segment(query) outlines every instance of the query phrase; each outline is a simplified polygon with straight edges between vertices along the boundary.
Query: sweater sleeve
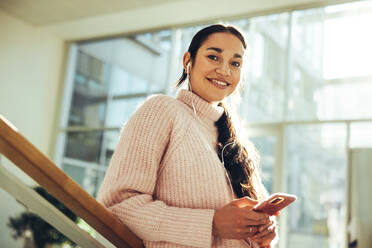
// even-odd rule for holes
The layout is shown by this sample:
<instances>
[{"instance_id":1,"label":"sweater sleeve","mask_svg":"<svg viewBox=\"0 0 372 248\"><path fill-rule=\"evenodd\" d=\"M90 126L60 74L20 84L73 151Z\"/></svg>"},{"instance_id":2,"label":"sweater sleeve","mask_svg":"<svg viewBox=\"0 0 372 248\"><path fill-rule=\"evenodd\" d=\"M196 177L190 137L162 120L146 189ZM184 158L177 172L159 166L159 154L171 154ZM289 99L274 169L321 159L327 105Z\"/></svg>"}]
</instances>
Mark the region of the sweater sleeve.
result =
<instances>
[{"instance_id":1,"label":"sweater sleeve","mask_svg":"<svg viewBox=\"0 0 372 248\"><path fill-rule=\"evenodd\" d=\"M153 199L153 195L156 184L159 165L168 145L173 124L172 109L169 98L165 96L154 96L146 101L136 112L126 124L121 133L119 143L115 150L98 195L98 201L111 211L114 215L142 239L148 241L162 241L197 247L211 247L212 241L212 224L214 213L214 209L201 209L183 208L168 206L162 201Z\"/></svg>"}]
</instances>

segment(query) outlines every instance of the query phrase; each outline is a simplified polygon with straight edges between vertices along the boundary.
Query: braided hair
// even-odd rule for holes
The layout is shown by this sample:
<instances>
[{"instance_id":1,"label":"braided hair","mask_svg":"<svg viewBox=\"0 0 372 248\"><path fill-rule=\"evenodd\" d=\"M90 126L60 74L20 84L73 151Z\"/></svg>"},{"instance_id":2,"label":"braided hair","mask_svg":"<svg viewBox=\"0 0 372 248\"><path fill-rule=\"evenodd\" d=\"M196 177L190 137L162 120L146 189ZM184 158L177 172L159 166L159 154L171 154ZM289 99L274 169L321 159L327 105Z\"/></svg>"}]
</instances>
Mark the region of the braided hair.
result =
<instances>
[{"instance_id":1,"label":"braided hair","mask_svg":"<svg viewBox=\"0 0 372 248\"><path fill-rule=\"evenodd\" d=\"M220 118L215 123L218 130L218 141L217 145L219 157L221 161L223 160L225 168L229 174L232 186L235 193L239 198L241 197L248 196L254 199L258 199L261 197L261 193L255 187L260 186L253 180L258 179L258 167L259 159L257 150L252 146L249 150L249 154L246 147L243 146L237 138L236 131L232 122L231 117L223 103L219 103L219 106L224 107L224 112Z\"/></svg>"}]
</instances>

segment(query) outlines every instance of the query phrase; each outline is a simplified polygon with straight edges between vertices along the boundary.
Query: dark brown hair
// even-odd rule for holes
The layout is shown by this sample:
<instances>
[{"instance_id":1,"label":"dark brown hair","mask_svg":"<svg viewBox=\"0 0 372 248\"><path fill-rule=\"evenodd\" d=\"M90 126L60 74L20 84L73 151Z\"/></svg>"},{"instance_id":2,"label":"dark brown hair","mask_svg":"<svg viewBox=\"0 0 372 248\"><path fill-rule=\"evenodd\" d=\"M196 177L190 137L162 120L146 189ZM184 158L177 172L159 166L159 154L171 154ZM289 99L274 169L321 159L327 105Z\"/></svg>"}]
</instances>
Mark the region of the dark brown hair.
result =
<instances>
[{"instance_id":1,"label":"dark brown hair","mask_svg":"<svg viewBox=\"0 0 372 248\"><path fill-rule=\"evenodd\" d=\"M251 143L248 149L241 144L238 138L230 116L226 108L222 102L218 105L224 108L224 113L215 123L218 130L218 142L217 147L220 160L224 163L225 168L228 172L233 189L238 198L248 196L254 199L261 199L266 192L261 183L258 170L259 158L258 152Z\"/></svg>"},{"instance_id":2,"label":"dark brown hair","mask_svg":"<svg viewBox=\"0 0 372 248\"><path fill-rule=\"evenodd\" d=\"M223 151L223 159L224 165L230 177L233 189L237 197L249 196L254 199L260 199L266 191L262 185L259 177L258 164L258 154L253 146L248 149L241 144L237 137L235 129L230 116L225 106L221 103L218 105L224 108L224 113L215 124L218 130L218 142L217 147L220 160L222 161L222 149ZM244 48L247 47L244 37L239 30L232 26L227 26L220 24L215 24L202 29L196 33L191 42L188 51L190 53L191 61L194 62L198 50L206 39L212 34L217 33L231 33L241 40ZM176 84L177 87L181 86L183 82L187 79L187 73L184 69L183 72Z\"/></svg>"}]
</instances>

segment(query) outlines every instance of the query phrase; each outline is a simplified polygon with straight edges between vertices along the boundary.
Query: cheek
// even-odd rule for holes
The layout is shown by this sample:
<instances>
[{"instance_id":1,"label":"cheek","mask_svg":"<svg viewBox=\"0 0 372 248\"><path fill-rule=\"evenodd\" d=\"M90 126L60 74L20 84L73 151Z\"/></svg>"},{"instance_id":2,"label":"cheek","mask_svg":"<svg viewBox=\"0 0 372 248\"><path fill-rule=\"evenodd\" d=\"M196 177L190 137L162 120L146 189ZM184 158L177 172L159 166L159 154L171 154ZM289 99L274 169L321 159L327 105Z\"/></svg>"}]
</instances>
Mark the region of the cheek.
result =
<instances>
[{"instance_id":1,"label":"cheek","mask_svg":"<svg viewBox=\"0 0 372 248\"><path fill-rule=\"evenodd\" d=\"M216 67L216 66L209 62L208 60L204 59L205 60L201 59L197 62L199 62L198 67L197 67L199 71L200 74L204 74L205 76L210 73L215 71Z\"/></svg>"},{"instance_id":2,"label":"cheek","mask_svg":"<svg viewBox=\"0 0 372 248\"><path fill-rule=\"evenodd\" d=\"M234 87L238 87L236 86L238 85L240 81L241 75L240 70L239 72L233 73L232 82L233 80Z\"/></svg>"},{"instance_id":3,"label":"cheek","mask_svg":"<svg viewBox=\"0 0 372 248\"><path fill-rule=\"evenodd\" d=\"M230 94L235 91L235 90L238 86L240 81L240 72L236 74L233 74L232 79L232 86L229 94Z\"/></svg>"},{"instance_id":4,"label":"cheek","mask_svg":"<svg viewBox=\"0 0 372 248\"><path fill-rule=\"evenodd\" d=\"M230 93L229 94L233 93L236 89L238 87L238 83L234 84L234 85L231 89Z\"/></svg>"}]
</instances>

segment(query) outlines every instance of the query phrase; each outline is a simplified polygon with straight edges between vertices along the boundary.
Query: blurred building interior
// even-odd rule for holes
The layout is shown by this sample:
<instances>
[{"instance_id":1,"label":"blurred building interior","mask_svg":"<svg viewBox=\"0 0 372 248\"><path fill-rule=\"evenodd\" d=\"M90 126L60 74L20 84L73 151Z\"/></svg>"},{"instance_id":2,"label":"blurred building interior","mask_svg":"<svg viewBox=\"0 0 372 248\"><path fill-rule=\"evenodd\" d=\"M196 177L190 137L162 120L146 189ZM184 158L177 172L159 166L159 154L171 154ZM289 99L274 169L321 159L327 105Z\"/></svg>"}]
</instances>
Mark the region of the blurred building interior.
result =
<instances>
[{"instance_id":1,"label":"blurred building interior","mask_svg":"<svg viewBox=\"0 0 372 248\"><path fill-rule=\"evenodd\" d=\"M45 1L6 0L0 2L0 114L10 120L29 139L87 191L92 195L96 195L118 140L121 128L142 102L151 94L176 95L174 83L182 73L182 57L196 31L202 27L217 22L236 25L244 32L249 46L238 107L240 133L255 144L261 155L261 164L265 185L270 192L286 192L298 195L298 201L280 215L280 248L345 248L358 239L358 247L372 247L372 216L368 208L372 201L370 196L372 165L372 54L372 0L352 1L289 0L253 1L232 0L225 3L208 0L164 0L90 1L86 0L49 2ZM5 247L23 247L23 241L12 239L10 230L6 225L8 218L24 210L7 192L0 190L1 211L0 242ZM35 183L0 154L0 164L31 186Z\"/></svg>"}]
</instances>

